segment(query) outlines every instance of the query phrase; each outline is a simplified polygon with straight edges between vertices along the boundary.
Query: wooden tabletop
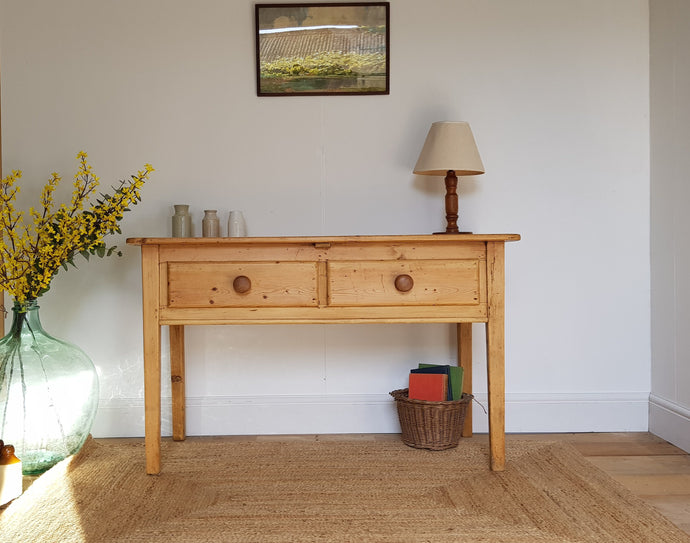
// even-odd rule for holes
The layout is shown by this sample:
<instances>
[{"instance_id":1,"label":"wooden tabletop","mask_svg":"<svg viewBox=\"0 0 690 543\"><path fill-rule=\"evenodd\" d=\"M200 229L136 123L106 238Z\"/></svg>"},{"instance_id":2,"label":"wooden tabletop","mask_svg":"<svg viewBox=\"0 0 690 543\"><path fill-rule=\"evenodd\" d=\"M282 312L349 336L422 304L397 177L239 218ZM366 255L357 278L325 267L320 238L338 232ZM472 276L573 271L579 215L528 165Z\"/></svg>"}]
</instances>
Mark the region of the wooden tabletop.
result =
<instances>
[{"instance_id":1,"label":"wooden tabletop","mask_svg":"<svg viewBox=\"0 0 690 543\"><path fill-rule=\"evenodd\" d=\"M126 240L127 244L134 245L163 245L186 244L191 243L205 245L213 245L231 243L244 243L267 244L279 242L284 243L347 243L358 242L365 243L398 241L402 242L429 241L431 237L441 241L478 241L482 242L501 241L519 241L522 237L518 234L429 234L427 235L373 235L351 236L316 236L232 237L208 238L198 237L184 238L162 237L133 237Z\"/></svg>"}]
</instances>

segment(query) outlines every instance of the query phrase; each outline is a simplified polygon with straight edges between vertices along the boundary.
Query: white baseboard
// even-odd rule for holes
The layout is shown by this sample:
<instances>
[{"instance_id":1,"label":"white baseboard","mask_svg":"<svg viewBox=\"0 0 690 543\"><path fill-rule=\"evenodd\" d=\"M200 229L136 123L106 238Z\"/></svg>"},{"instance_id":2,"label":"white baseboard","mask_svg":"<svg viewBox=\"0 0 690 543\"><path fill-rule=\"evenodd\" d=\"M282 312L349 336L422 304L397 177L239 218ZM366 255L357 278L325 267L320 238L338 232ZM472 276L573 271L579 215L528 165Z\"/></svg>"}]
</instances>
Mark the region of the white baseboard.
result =
<instances>
[{"instance_id":1,"label":"white baseboard","mask_svg":"<svg viewBox=\"0 0 690 543\"><path fill-rule=\"evenodd\" d=\"M690 410L680 405L655 395L650 394L650 403L649 428L652 433L690 453Z\"/></svg>"},{"instance_id":2,"label":"white baseboard","mask_svg":"<svg viewBox=\"0 0 690 543\"><path fill-rule=\"evenodd\" d=\"M400 429L394 402L388 394L350 395L248 396L187 398L187 435L248 435L297 434L376 433L398 433ZM515 433L648 431L649 400L648 393L531 394L514 393L506 395L506 431ZM144 399L111 399L101 400L92 433L96 437L144 436ZM488 419L481 406L474 402L473 420L474 432L481 433L488 432ZM162 435L171 435L171 399L162 399ZM476 400L486 406L487 394L476 393Z\"/></svg>"},{"instance_id":3,"label":"white baseboard","mask_svg":"<svg viewBox=\"0 0 690 543\"><path fill-rule=\"evenodd\" d=\"M607 392L603 393L518 393L506 394L506 431L518 433L561 432L635 432L648 431L649 392L640 392L618 393ZM488 431L488 422L482 429L477 431ZM485 424L485 419L481 419L479 424Z\"/></svg>"}]
</instances>

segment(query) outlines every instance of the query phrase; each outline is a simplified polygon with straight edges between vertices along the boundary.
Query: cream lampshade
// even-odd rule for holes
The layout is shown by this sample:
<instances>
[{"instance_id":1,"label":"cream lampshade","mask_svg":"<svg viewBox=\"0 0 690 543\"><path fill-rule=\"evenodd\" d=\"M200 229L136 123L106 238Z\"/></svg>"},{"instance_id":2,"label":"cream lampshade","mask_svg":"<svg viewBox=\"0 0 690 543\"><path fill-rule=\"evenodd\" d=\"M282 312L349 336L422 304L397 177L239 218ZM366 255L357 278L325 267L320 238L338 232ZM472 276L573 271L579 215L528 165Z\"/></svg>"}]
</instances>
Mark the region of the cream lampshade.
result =
<instances>
[{"instance_id":1,"label":"cream lampshade","mask_svg":"<svg viewBox=\"0 0 690 543\"><path fill-rule=\"evenodd\" d=\"M447 226L445 234L459 233L457 222L458 216L457 176L477 175L485 172L471 129L467 122L461 122L439 121L432 124L415 167L413 173L423 175L445 176L446 191L445 202Z\"/></svg>"}]
</instances>

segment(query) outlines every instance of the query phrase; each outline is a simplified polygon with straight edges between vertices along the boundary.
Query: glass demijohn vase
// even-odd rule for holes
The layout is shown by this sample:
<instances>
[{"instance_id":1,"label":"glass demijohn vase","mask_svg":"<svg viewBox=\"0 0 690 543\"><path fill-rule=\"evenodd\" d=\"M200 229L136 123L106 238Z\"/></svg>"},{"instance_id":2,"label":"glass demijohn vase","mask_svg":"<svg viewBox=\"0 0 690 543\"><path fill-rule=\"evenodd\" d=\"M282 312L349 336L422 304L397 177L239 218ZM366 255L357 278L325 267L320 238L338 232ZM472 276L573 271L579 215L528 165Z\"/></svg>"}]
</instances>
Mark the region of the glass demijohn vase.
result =
<instances>
[{"instance_id":1,"label":"glass demijohn vase","mask_svg":"<svg viewBox=\"0 0 690 543\"><path fill-rule=\"evenodd\" d=\"M22 303L14 302L11 331L0 341L0 438L15 447L15 454L22 462L22 470L25 475L42 473L63 459L79 451L89 434L96 412L99 394L97 373L92 362L80 348L51 336L43 330L39 317L39 307L35 299Z\"/></svg>"}]
</instances>

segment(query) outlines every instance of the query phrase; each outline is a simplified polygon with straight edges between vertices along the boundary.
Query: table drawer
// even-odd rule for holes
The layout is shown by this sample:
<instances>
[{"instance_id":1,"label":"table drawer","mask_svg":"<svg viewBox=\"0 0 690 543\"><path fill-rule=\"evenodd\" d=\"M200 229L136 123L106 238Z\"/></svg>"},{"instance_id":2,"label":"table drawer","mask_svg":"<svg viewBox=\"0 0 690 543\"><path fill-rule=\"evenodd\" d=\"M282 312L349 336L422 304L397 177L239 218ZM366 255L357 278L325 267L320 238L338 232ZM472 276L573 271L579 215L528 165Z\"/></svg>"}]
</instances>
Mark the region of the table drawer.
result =
<instances>
[{"instance_id":1,"label":"table drawer","mask_svg":"<svg viewBox=\"0 0 690 543\"><path fill-rule=\"evenodd\" d=\"M417 260L328 262L328 282L329 306L429 305L476 305L485 300L486 286L480 269L486 265L482 260Z\"/></svg>"},{"instance_id":2,"label":"table drawer","mask_svg":"<svg viewBox=\"0 0 690 543\"><path fill-rule=\"evenodd\" d=\"M305 307L318 305L317 294L317 264L313 262L171 262L167 264L168 307Z\"/></svg>"}]
</instances>

